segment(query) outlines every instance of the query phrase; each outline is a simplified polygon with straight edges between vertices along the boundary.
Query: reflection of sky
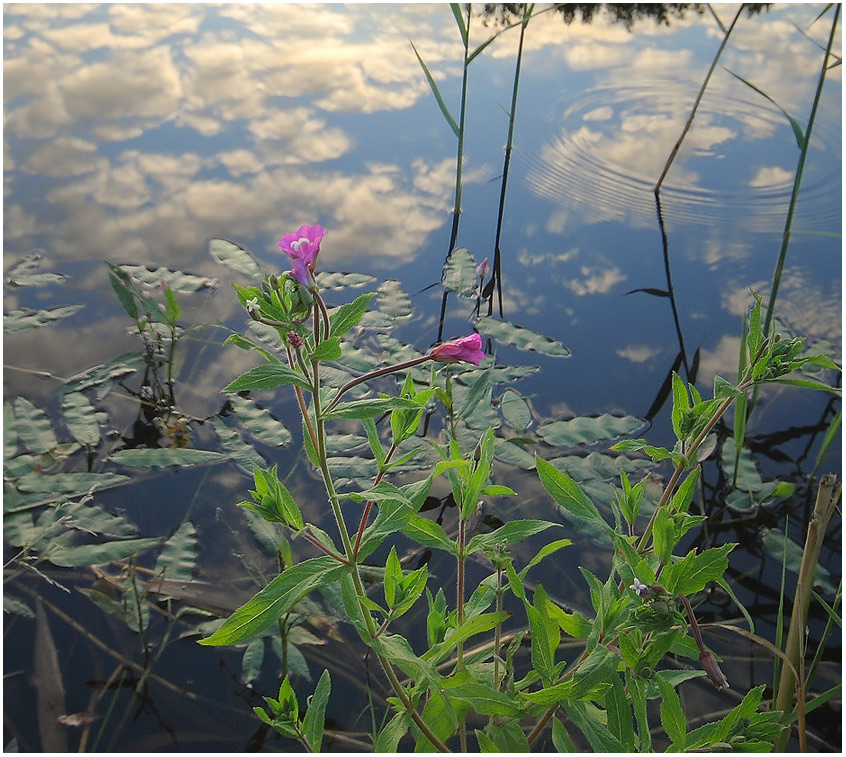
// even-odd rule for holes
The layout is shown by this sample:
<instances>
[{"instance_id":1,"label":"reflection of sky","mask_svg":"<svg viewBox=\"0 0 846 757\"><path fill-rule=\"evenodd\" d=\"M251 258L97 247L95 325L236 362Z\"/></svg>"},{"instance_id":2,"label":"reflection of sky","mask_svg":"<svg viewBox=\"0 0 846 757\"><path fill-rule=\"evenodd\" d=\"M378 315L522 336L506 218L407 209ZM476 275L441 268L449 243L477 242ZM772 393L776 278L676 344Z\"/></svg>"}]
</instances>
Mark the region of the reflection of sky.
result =
<instances>
[{"instance_id":1,"label":"reflection of sky","mask_svg":"<svg viewBox=\"0 0 846 757\"><path fill-rule=\"evenodd\" d=\"M449 227L456 144L436 105L408 41L412 38L456 112L461 50L452 16L444 6L316 5L20 5L5 6L4 236L7 265L37 245L64 261L140 262L180 267L221 279L225 274L205 254L208 238L220 235L249 245L267 262L281 233L307 221L329 228L321 259L328 268L381 272L399 267L409 292L437 281ZM651 192L722 36L711 16L691 14L667 27L640 20L633 33L602 20L567 26L552 12L534 17L527 29L503 239L506 313L574 348L653 371L655 362L671 362L675 338L662 301L641 294L619 299L629 289L665 286ZM713 350L723 334L736 333L736 313L720 301L686 293L739 291L770 276L798 153L788 124L769 103L718 67L687 139L665 182L665 209L681 310L694 340ZM480 259L491 256L506 121L502 107L509 101L518 34L506 31L474 61L470 71L463 216L458 240ZM804 123L818 72L821 51L791 23L806 29L820 7L778 7L751 20L741 17L721 62L764 89ZM832 231L840 226L840 67L829 70L796 222L804 231ZM837 242L797 235L797 275L823 281L820 300L837 299L840 277L830 275ZM227 319L232 312L218 297L204 304L205 314ZM478 44L492 32L473 20L470 44ZM97 276L75 282L81 287L104 286L101 269ZM824 42L825 17L807 32ZM22 292L24 306L46 295ZM735 8L719 6L726 24Z\"/></svg>"}]
</instances>

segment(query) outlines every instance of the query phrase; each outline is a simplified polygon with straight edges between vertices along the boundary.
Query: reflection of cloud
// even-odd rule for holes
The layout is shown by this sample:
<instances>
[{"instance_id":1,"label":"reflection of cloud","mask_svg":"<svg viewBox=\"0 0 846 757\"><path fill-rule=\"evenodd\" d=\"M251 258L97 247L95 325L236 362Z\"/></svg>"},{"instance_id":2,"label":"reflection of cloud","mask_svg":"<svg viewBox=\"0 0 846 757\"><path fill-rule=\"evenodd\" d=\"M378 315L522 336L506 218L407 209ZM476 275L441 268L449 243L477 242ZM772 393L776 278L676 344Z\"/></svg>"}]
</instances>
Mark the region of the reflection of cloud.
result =
<instances>
[{"instance_id":1,"label":"reflection of cloud","mask_svg":"<svg viewBox=\"0 0 846 757\"><path fill-rule=\"evenodd\" d=\"M749 182L749 187L764 188L786 185L792 181L793 175L792 173L778 166L763 166L758 169L755 175Z\"/></svg>"},{"instance_id":2,"label":"reflection of cloud","mask_svg":"<svg viewBox=\"0 0 846 757\"><path fill-rule=\"evenodd\" d=\"M660 354L661 349L644 345L630 345L624 348L616 350L616 354L622 358L634 363L644 363L648 361L656 355Z\"/></svg>"},{"instance_id":3,"label":"reflection of cloud","mask_svg":"<svg viewBox=\"0 0 846 757\"><path fill-rule=\"evenodd\" d=\"M48 142L37 149L23 162L23 168L29 172L48 176L65 177L78 175L89 172L95 169L97 163L103 163L105 159L96 157L97 145L77 138L61 138Z\"/></svg>"},{"instance_id":4,"label":"reflection of cloud","mask_svg":"<svg viewBox=\"0 0 846 757\"><path fill-rule=\"evenodd\" d=\"M741 340L739 336L729 335L723 335L718 344L713 350L703 348L700 352L700 361L697 382L700 386L712 386L715 376L719 375L732 383L736 378Z\"/></svg>"},{"instance_id":5,"label":"reflection of cloud","mask_svg":"<svg viewBox=\"0 0 846 757\"><path fill-rule=\"evenodd\" d=\"M583 266L580 271L582 278L569 280L566 285L576 294L580 296L588 294L606 294L616 284L626 280L627 276L616 266L612 266L606 269L600 269L595 267Z\"/></svg>"}]
</instances>

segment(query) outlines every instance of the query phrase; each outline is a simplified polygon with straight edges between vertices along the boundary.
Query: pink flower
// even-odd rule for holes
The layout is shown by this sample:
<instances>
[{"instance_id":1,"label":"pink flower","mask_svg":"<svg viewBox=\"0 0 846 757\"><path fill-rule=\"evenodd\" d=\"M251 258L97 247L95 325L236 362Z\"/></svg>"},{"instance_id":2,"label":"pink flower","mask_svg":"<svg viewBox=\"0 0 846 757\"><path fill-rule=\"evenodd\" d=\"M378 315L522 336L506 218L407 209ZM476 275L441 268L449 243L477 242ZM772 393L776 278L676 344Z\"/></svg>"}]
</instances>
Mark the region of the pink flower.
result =
<instances>
[{"instance_id":1,"label":"pink flower","mask_svg":"<svg viewBox=\"0 0 846 757\"><path fill-rule=\"evenodd\" d=\"M430 357L436 361L452 363L461 362L468 362L478 366L485 357L484 353L481 349L482 339L478 332L466 337L441 344L431 350Z\"/></svg>"},{"instance_id":2,"label":"pink flower","mask_svg":"<svg viewBox=\"0 0 846 757\"><path fill-rule=\"evenodd\" d=\"M326 232L321 225L303 225L295 232L284 235L278 244L279 248L289 256L294 263L301 261L300 266L294 266L294 275L300 283L304 283L298 274L306 267L313 273L316 265L316 261L320 248L320 244Z\"/></svg>"},{"instance_id":3,"label":"pink flower","mask_svg":"<svg viewBox=\"0 0 846 757\"><path fill-rule=\"evenodd\" d=\"M292 274L295 280L307 287L310 285L310 271L306 261L300 258L294 258L292 261Z\"/></svg>"},{"instance_id":4,"label":"pink flower","mask_svg":"<svg viewBox=\"0 0 846 757\"><path fill-rule=\"evenodd\" d=\"M489 263L488 258L485 258L480 264L476 266L475 270L476 276L483 280L486 277L489 270Z\"/></svg>"}]
</instances>

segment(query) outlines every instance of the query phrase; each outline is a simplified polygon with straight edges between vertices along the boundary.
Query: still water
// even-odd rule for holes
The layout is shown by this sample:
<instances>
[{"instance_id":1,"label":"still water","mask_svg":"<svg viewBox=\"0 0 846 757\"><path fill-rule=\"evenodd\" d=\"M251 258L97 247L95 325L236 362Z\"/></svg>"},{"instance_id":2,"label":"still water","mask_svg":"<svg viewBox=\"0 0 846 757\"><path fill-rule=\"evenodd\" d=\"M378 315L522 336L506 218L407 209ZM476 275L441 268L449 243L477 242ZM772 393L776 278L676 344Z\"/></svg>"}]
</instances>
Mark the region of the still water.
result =
<instances>
[{"instance_id":1,"label":"still water","mask_svg":"<svg viewBox=\"0 0 846 757\"><path fill-rule=\"evenodd\" d=\"M23 397L50 417L60 443L72 440L62 419L62 380L142 348L110 286L103 261L190 273L202 282L179 293L183 325L218 324L243 333L248 323L227 282L238 276L208 253L213 237L248 247L265 270L282 268L275 242L304 223L320 223L329 231L319 257L323 269L398 281L414 307L397 325L395 336L423 351L438 339L470 333L474 303L451 295L441 329L441 269L449 250L458 142L437 104L409 41L414 42L455 118L459 111L463 49L447 4L357 5L7 4L4 8L4 311L62 314L46 326L4 332L4 401ZM649 441L670 444L669 412L655 403L670 367L696 369L697 387L709 392L715 375L736 376L742 319L756 293L769 295L800 153L788 114L806 130L832 20L821 5L774 5L757 15L740 14L661 190L660 217L653 192L738 6L718 4L658 21L647 16L625 23L598 11L588 24L539 7L525 31L501 236L503 316L567 346L568 359L494 345L498 363L540 368L514 384L540 422L606 413L647 419ZM80 593L106 581L90 572L42 564L5 586L31 613L5 615L4 745L40 749L34 657L35 595L45 598L69 713L96 713L95 724L67 729L69 746L112 751L219 751L291 747L260 728L250 709L277 686L278 663L269 644L261 670L250 680L240 650L199 648L191 629L208 617L192 616L176 629L137 699L130 696L145 656L137 634ZM195 577L204 595L192 605L225 616L275 571L236 505L251 483L243 468L231 463L145 471L104 463L131 481L95 494L95 503L137 525L139 537L169 536L188 519L197 529ZM739 597L757 617L759 634L773 639L780 570L764 537L788 523L792 541L801 543L816 484L809 478L839 400L789 387L764 393L748 437L759 475L795 484L794 496L718 516L712 531L718 542L740 541L729 568ZM840 66L828 69L816 114L776 308L779 326L841 361L841 70ZM493 261L519 31L473 13L470 48L501 32L469 67L458 245ZM334 679L327 749L355 750L370 738L362 651L343 643L348 630L321 604L301 627L300 685L329 665ZM257 362L250 354L221 345L228 332L207 325L185 340L175 383L180 410L195 419L214 416L226 401L219 390ZM261 400L292 433L258 448L265 461L291 471L290 488L306 502L319 491L303 459L293 399L280 391ZM138 400L112 381L90 393L103 432L92 469L135 435ZM607 571L586 536L582 548L543 580L561 600L586 609L584 586L564 576L576 563ZM714 637L713 644L739 669L739 689L771 680L771 667L759 649ZM528 472L520 517L557 517ZM839 519L820 559L828 586L836 587L840 573ZM8 271L37 250L37 272L66 275L14 287ZM714 462L707 464L703 500L722 514L725 480ZM702 606L706 621L736 618L736 608L716 596ZM816 749L839 749L839 730L815 722ZM208 425L195 424L189 445L210 449L219 443ZM841 474L839 433L818 469ZM88 471L84 450L61 462L63 472ZM703 690L690 695L714 712L730 704ZM820 673L831 686L840 676L829 660ZM377 708L384 693L378 671L371 671ZM4 438L4 459L26 451ZM839 633L825 659L839 660ZM137 390L140 377L127 374L125 384ZM334 304L359 293L342 290ZM18 551L5 541L6 561Z\"/></svg>"}]
</instances>

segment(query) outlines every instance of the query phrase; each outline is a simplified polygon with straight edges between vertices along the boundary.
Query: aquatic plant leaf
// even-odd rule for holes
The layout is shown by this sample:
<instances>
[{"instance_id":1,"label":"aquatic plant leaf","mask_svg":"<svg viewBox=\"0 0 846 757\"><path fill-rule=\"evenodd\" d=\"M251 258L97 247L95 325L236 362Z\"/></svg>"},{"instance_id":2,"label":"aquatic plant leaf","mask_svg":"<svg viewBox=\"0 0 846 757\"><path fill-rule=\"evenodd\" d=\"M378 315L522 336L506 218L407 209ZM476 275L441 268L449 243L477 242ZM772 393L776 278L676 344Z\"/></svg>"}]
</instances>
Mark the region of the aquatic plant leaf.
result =
<instances>
[{"instance_id":1,"label":"aquatic plant leaf","mask_svg":"<svg viewBox=\"0 0 846 757\"><path fill-rule=\"evenodd\" d=\"M195 564L197 548L197 534L196 529L190 521L185 521L165 543L161 552L156 561L155 572L157 576L164 576L171 580L191 580Z\"/></svg>"},{"instance_id":2,"label":"aquatic plant leaf","mask_svg":"<svg viewBox=\"0 0 846 757\"><path fill-rule=\"evenodd\" d=\"M525 470L533 470L536 466L536 458L534 454L526 450L522 445L511 440L507 440L497 439L495 443L495 457L503 462L519 467Z\"/></svg>"},{"instance_id":3,"label":"aquatic plant leaf","mask_svg":"<svg viewBox=\"0 0 846 757\"><path fill-rule=\"evenodd\" d=\"M572 352L558 341L517 325L490 317L485 317L475 321L475 326L478 331L502 343L513 345L519 349L533 351L556 357L569 357Z\"/></svg>"},{"instance_id":4,"label":"aquatic plant leaf","mask_svg":"<svg viewBox=\"0 0 846 757\"><path fill-rule=\"evenodd\" d=\"M286 569L244 605L233 613L214 634L199 641L200 644L214 646L235 644L252 638L275 622L301 599L318 587L337 581L349 568L331 557L325 556L306 560Z\"/></svg>"},{"instance_id":5,"label":"aquatic plant leaf","mask_svg":"<svg viewBox=\"0 0 846 757\"><path fill-rule=\"evenodd\" d=\"M516 391L510 388L503 393L500 402L500 409L507 424L516 431L522 433L527 429L532 420L532 414L528 404L524 398Z\"/></svg>"},{"instance_id":6,"label":"aquatic plant leaf","mask_svg":"<svg viewBox=\"0 0 846 757\"><path fill-rule=\"evenodd\" d=\"M412 311L411 299L403 290L399 281L392 279L387 279L379 287L377 293L377 307L379 311L391 318L394 322L407 320L411 317Z\"/></svg>"},{"instance_id":7,"label":"aquatic plant leaf","mask_svg":"<svg viewBox=\"0 0 846 757\"><path fill-rule=\"evenodd\" d=\"M803 547L776 530L772 529L765 533L762 540L762 545L768 554L780 564L784 560L786 570L798 575L802 563L803 553ZM837 583L829 570L822 563L817 563L814 581L814 586L822 591L828 596L836 596L838 590Z\"/></svg>"},{"instance_id":8,"label":"aquatic plant leaf","mask_svg":"<svg viewBox=\"0 0 846 757\"><path fill-rule=\"evenodd\" d=\"M245 685L255 680L260 674L265 652L264 637L254 638L254 639L248 643L242 657L240 682Z\"/></svg>"},{"instance_id":9,"label":"aquatic plant leaf","mask_svg":"<svg viewBox=\"0 0 846 757\"><path fill-rule=\"evenodd\" d=\"M37 721L42 750L46 752L56 752L63 753L68 751L67 729L58 722L59 716L66 714L65 692L58 659L58 655L42 600L37 597L33 665L37 690Z\"/></svg>"},{"instance_id":10,"label":"aquatic plant leaf","mask_svg":"<svg viewBox=\"0 0 846 757\"><path fill-rule=\"evenodd\" d=\"M250 433L266 444L273 446L282 446L290 443L292 436L289 430L266 409L259 406L251 399L243 397L237 394L229 394L229 400L235 412Z\"/></svg>"},{"instance_id":11,"label":"aquatic plant leaf","mask_svg":"<svg viewBox=\"0 0 846 757\"><path fill-rule=\"evenodd\" d=\"M18 333L33 328L41 327L70 316L82 309L85 305L75 304L39 310L17 310L6 313L3 317L3 330L8 333Z\"/></svg>"},{"instance_id":12,"label":"aquatic plant leaf","mask_svg":"<svg viewBox=\"0 0 846 757\"><path fill-rule=\"evenodd\" d=\"M62 283L68 278L65 274L50 272L38 272L42 256L41 252L34 251L12 266L6 273L6 283L10 286L41 286Z\"/></svg>"},{"instance_id":13,"label":"aquatic plant leaf","mask_svg":"<svg viewBox=\"0 0 846 757\"><path fill-rule=\"evenodd\" d=\"M801 127L796 119L792 116L774 99L759 88L744 78L727 68L723 67L729 73L765 98L778 108L788 120L794 133L797 144L800 151L804 149L805 145L805 136Z\"/></svg>"},{"instance_id":14,"label":"aquatic plant leaf","mask_svg":"<svg viewBox=\"0 0 846 757\"><path fill-rule=\"evenodd\" d=\"M228 240L220 238L212 238L209 243L209 253L215 260L247 278L252 278L260 274L260 268L253 256L246 248Z\"/></svg>"},{"instance_id":15,"label":"aquatic plant leaf","mask_svg":"<svg viewBox=\"0 0 846 757\"><path fill-rule=\"evenodd\" d=\"M15 422L18 435L21 441L28 450L37 454L47 453L55 449L58 445L58 441L52 428L51 422L43 411L33 405L30 401L23 397L18 397L14 400Z\"/></svg>"},{"instance_id":16,"label":"aquatic plant leaf","mask_svg":"<svg viewBox=\"0 0 846 757\"><path fill-rule=\"evenodd\" d=\"M22 601L9 595L5 590L3 596L3 611L12 614L20 615L27 618L34 618L35 614L31 608Z\"/></svg>"},{"instance_id":17,"label":"aquatic plant leaf","mask_svg":"<svg viewBox=\"0 0 846 757\"><path fill-rule=\"evenodd\" d=\"M137 536L137 527L122 517L110 513L98 506L89 504L66 503L56 508L57 516L62 515L67 511L70 515L65 522L67 526L84 532L123 539Z\"/></svg>"},{"instance_id":18,"label":"aquatic plant leaf","mask_svg":"<svg viewBox=\"0 0 846 757\"><path fill-rule=\"evenodd\" d=\"M632 416L615 416L608 414L604 414L597 417L577 417L570 420L556 421L542 426L538 429L538 433L545 442L554 446L574 446L580 444L590 444L603 440L613 439L633 432L644 424L641 420Z\"/></svg>"},{"instance_id":19,"label":"aquatic plant leaf","mask_svg":"<svg viewBox=\"0 0 846 757\"><path fill-rule=\"evenodd\" d=\"M62 494L68 497L121 485L130 480L127 476L111 473L68 473L46 474L39 472L34 472L19 479L16 483L16 487L19 491L46 494Z\"/></svg>"},{"instance_id":20,"label":"aquatic plant leaf","mask_svg":"<svg viewBox=\"0 0 846 757\"><path fill-rule=\"evenodd\" d=\"M165 467L173 465L192 465L226 460L227 456L221 453L209 450L186 448L137 448L118 450L110 454L107 459L111 462L131 467Z\"/></svg>"},{"instance_id":21,"label":"aquatic plant leaf","mask_svg":"<svg viewBox=\"0 0 846 757\"><path fill-rule=\"evenodd\" d=\"M189 293L209 289L216 289L219 284L218 279L203 277L181 271L160 267L153 269L147 266L134 264L123 264L119 267L129 274L137 282L155 291L170 286L175 292Z\"/></svg>"},{"instance_id":22,"label":"aquatic plant leaf","mask_svg":"<svg viewBox=\"0 0 846 757\"><path fill-rule=\"evenodd\" d=\"M100 426L98 421L101 414L97 412L86 396L80 392L73 392L66 395L63 401L63 406L65 421L72 435L81 445L95 447L100 442Z\"/></svg>"},{"instance_id":23,"label":"aquatic plant leaf","mask_svg":"<svg viewBox=\"0 0 846 757\"><path fill-rule=\"evenodd\" d=\"M114 561L122 560L151 548L159 543L159 538L143 538L120 541L116 541L99 544L90 544L67 547L53 542L42 554L52 563L60 567L76 567L105 564Z\"/></svg>"},{"instance_id":24,"label":"aquatic plant leaf","mask_svg":"<svg viewBox=\"0 0 846 757\"><path fill-rule=\"evenodd\" d=\"M12 458L16 455L18 444L18 437L14 412L12 403L8 401L4 401L3 406L3 455L4 461Z\"/></svg>"},{"instance_id":25,"label":"aquatic plant leaf","mask_svg":"<svg viewBox=\"0 0 846 757\"><path fill-rule=\"evenodd\" d=\"M452 250L447 259L443 268L441 282L444 288L466 298L471 298L475 295L477 282L475 258L467 249L459 247Z\"/></svg>"},{"instance_id":26,"label":"aquatic plant leaf","mask_svg":"<svg viewBox=\"0 0 846 757\"><path fill-rule=\"evenodd\" d=\"M348 287L353 288L361 287L376 281L376 277L369 274L319 271L315 276L316 282L321 290L339 289Z\"/></svg>"},{"instance_id":27,"label":"aquatic plant leaf","mask_svg":"<svg viewBox=\"0 0 846 757\"><path fill-rule=\"evenodd\" d=\"M67 379L65 383L68 391L80 391L128 374L133 373L143 364L143 356L138 352L128 352L120 355L105 363L90 368Z\"/></svg>"},{"instance_id":28,"label":"aquatic plant leaf","mask_svg":"<svg viewBox=\"0 0 846 757\"><path fill-rule=\"evenodd\" d=\"M271 389L288 384L293 384L309 390L310 386L303 374L288 367L280 364L259 365L243 374L230 383L223 391L228 392L251 391Z\"/></svg>"},{"instance_id":29,"label":"aquatic plant leaf","mask_svg":"<svg viewBox=\"0 0 846 757\"><path fill-rule=\"evenodd\" d=\"M586 456L571 455L566 457L555 458L550 461L556 468L565 472L580 482L588 482L593 480L607 481L619 475L620 470L625 470L627 474L633 474L653 468L652 460L633 459L623 456L613 456L600 453L591 453Z\"/></svg>"}]
</instances>

